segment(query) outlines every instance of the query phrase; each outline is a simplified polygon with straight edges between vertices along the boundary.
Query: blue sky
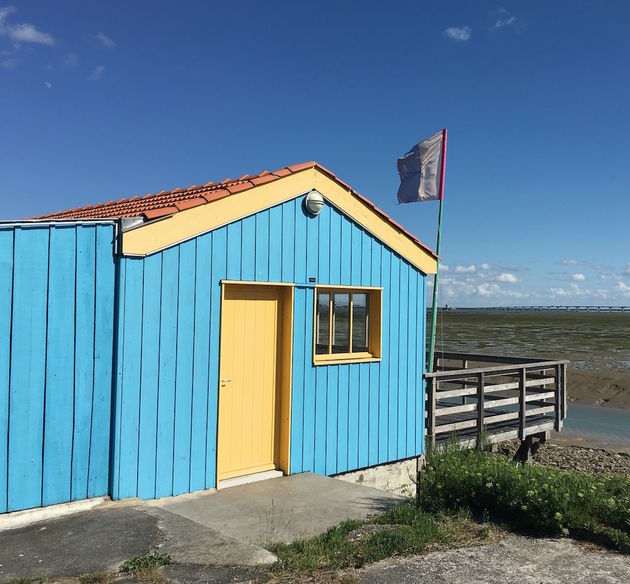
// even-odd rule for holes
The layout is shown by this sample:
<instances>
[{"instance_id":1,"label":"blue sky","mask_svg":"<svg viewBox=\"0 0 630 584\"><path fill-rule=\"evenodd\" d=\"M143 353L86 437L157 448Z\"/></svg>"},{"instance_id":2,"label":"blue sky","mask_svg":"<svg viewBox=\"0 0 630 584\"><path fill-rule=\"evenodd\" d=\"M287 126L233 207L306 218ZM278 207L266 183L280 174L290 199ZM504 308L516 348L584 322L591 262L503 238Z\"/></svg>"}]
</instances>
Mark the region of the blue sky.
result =
<instances>
[{"instance_id":1,"label":"blue sky","mask_svg":"<svg viewBox=\"0 0 630 584\"><path fill-rule=\"evenodd\" d=\"M442 257L445 265L439 302L462 306L520 304L630 304L630 73L630 2L458 2L293 2L24 1L0 2L0 217L10 219L260 171L312 159L328 167L430 245L435 246L437 204L396 205L396 159L417 142L445 126L449 129Z\"/></svg>"}]
</instances>

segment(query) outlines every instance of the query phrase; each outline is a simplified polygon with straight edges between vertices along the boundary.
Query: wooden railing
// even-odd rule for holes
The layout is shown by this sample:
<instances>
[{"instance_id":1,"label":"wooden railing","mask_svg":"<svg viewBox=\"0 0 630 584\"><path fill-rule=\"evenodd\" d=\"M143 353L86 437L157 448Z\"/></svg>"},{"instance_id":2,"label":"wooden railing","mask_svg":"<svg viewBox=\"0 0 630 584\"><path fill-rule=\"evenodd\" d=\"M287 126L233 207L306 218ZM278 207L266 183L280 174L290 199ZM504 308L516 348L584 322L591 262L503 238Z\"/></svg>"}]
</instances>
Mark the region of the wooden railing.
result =
<instances>
[{"instance_id":1,"label":"wooden railing","mask_svg":"<svg viewBox=\"0 0 630 584\"><path fill-rule=\"evenodd\" d=\"M553 429L560 432L566 413L566 385L568 360L545 360L459 353L441 353L435 357L434 373L425 373L427 391L426 416L426 433L429 444L451 439L455 436L456 441L471 445L482 440L493 443L516 438L524 440L529 436L545 434Z\"/></svg>"}]
</instances>

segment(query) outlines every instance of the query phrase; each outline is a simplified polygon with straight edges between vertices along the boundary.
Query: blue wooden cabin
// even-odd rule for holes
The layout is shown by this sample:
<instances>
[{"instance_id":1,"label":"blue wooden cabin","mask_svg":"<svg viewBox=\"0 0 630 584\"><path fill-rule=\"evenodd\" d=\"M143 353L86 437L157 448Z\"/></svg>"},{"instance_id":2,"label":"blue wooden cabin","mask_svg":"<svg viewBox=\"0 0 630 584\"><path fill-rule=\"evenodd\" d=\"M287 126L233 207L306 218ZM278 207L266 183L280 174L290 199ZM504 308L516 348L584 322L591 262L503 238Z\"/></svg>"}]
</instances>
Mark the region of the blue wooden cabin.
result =
<instances>
[{"instance_id":1,"label":"blue wooden cabin","mask_svg":"<svg viewBox=\"0 0 630 584\"><path fill-rule=\"evenodd\" d=\"M428 248L330 172L311 162L275 171L57 213L29 221L0 223L0 513L98 496L156 498L218 487L238 477L278 469L286 474L308 472L331 475L415 457L424 453L425 277L436 270L436 257Z\"/></svg>"}]
</instances>

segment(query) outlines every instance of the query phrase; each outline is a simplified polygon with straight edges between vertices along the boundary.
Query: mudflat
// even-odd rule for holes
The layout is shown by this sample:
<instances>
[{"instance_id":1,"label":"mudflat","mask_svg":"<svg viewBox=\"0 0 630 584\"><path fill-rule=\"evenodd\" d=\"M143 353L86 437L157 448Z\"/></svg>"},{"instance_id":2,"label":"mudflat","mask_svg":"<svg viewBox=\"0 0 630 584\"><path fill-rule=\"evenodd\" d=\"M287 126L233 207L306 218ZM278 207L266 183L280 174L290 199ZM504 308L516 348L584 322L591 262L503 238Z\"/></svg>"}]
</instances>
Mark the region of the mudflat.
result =
<instances>
[{"instance_id":1,"label":"mudflat","mask_svg":"<svg viewBox=\"0 0 630 584\"><path fill-rule=\"evenodd\" d=\"M570 369L568 375L569 400L585 404L630 409L630 371L603 370L599 371Z\"/></svg>"},{"instance_id":2,"label":"mudflat","mask_svg":"<svg viewBox=\"0 0 630 584\"><path fill-rule=\"evenodd\" d=\"M481 310L455 310L439 310L436 340L436 350L530 357L539 357L543 359L569 359L571 363L568 375L568 399L577 403L630 409L630 313L559 312L541 311L516 312Z\"/></svg>"}]
</instances>

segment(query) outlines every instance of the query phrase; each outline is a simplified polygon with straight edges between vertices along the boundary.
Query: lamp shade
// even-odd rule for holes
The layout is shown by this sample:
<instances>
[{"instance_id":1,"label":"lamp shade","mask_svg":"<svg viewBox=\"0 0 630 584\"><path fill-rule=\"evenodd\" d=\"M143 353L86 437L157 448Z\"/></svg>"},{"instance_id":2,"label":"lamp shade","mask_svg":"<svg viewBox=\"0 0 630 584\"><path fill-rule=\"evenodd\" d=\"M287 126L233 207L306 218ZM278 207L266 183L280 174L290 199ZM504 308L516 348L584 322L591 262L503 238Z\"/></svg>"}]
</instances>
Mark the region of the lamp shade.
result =
<instances>
[{"instance_id":1,"label":"lamp shade","mask_svg":"<svg viewBox=\"0 0 630 584\"><path fill-rule=\"evenodd\" d=\"M311 215L316 216L320 213L324 205L324 199L322 195L316 190L311 190L307 195L305 199L305 205L307 210Z\"/></svg>"}]
</instances>

